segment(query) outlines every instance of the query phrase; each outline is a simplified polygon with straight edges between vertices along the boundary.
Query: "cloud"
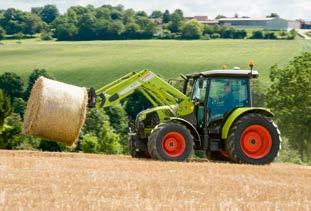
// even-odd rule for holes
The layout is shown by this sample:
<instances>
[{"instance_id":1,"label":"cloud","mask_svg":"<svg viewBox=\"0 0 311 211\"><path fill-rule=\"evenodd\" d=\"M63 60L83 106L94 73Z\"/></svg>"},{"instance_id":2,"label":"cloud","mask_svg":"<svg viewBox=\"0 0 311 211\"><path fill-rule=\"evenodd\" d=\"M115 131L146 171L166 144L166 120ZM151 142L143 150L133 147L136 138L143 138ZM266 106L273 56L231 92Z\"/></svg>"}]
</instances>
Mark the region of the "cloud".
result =
<instances>
[{"instance_id":1,"label":"cloud","mask_svg":"<svg viewBox=\"0 0 311 211\"><path fill-rule=\"evenodd\" d=\"M212 18L219 14L223 14L227 16L232 16L237 12L240 16L263 17L272 12L276 12L282 17L290 19L295 19L302 18L311 20L311 5L310 0L256 0L258 1L250 0L232 0L230 1L220 0L147 0L83 0L28 0L0 1L0 8L5 9L11 7L13 7L25 10L30 10L31 7L40 6L47 4L56 4L63 13L69 7L73 5L84 5L91 4L98 6L105 4L109 4L116 5L121 4L128 8L133 8L136 10L144 10L149 13L154 10L163 10L167 9L172 10L178 8L182 9L187 16L198 15L206 15Z\"/></svg>"}]
</instances>

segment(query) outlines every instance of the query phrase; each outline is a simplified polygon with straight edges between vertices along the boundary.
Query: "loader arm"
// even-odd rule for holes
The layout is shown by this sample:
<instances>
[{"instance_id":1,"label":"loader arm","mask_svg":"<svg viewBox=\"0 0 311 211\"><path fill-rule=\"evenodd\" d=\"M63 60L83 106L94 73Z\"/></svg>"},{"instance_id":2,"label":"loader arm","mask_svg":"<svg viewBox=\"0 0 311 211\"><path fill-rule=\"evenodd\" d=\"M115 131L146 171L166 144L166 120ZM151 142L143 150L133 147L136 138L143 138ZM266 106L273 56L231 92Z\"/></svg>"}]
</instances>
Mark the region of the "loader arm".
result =
<instances>
[{"instance_id":1,"label":"loader arm","mask_svg":"<svg viewBox=\"0 0 311 211\"><path fill-rule=\"evenodd\" d=\"M96 106L107 107L115 105L121 102L120 101L134 93L137 90L141 92L150 102L154 107L163 106L182 105L186 104L191 106L191 102L192 103L188 97L180 91L172 86L163 79L158 76L152 72L147 70L143 70L136 73L132 72L124 76L101 88L96 91ZM183 108L181 113L188 113L191 111L185 111L185 108Z\"/></svg>"}]
</instances>

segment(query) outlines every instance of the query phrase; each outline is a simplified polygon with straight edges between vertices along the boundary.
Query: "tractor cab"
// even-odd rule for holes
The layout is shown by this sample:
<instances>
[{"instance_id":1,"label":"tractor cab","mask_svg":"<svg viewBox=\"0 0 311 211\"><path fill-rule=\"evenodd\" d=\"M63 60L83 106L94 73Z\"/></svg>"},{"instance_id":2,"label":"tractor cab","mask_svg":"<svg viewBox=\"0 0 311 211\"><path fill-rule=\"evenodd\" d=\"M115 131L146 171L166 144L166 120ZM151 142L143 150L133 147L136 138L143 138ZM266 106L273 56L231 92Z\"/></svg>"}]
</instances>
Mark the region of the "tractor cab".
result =
<instances>
[{"instance_id":1,"label":"tractor cab","mask_svg":"<svg viewBox=\"0 0 311 211\"><path fill-rule=\"evenodd\" d=\"M214 70L188 75L186 77L193 80L193 88L191 94L191 98L196 106L196 116L198 129L203 126L205 121L207 126L212 122L223 119L235 109L243 107L251 107L252 103L250 87L250 79L258 77L258 71L246 70L233 69L231 70Z\"/></svg>"}]
</instances>

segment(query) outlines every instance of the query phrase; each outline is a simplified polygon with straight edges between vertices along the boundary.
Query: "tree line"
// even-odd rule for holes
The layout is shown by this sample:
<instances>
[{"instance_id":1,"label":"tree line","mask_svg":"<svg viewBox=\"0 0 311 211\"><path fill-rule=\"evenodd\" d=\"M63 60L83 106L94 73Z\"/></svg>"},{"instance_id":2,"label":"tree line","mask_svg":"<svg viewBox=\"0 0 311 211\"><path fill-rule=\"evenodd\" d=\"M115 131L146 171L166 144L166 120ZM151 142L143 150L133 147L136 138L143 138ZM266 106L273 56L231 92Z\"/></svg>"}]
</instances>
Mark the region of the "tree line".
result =
<instances>
[{"instance_id":1,"label":"tree line","mask_svg":"<svg viewBox=\"0 0 311 211\"><path fill-rule=\"evenodd\" d=\"M151 39L155 38L160 39L216 39L220 38L241 39L249 38L254 39L295 39L295 34L293 30L292 33L282 32L281 36L278 32L263 30L257 30L249 35L246 30L225 26L217 26L204 25L196 20L186 20L182 10L178 9L171 13L168 9L164 12L156 10L149 15L143 11L136 11L132 9L126 9L121 5L116 6L104 5L97 8L91 5L85 7L81 6L72 6L64 14L60 14L59 11L55 5L46 5L43 7L36 7L31 9L31 13L12 8L5 10L0 10L0 40L6 36L19 39L35 34L40 33L43 40L49 40L55 38L59 40L100 40ZM223 18L220 14L217 18Z\"/></svg>"}]
</instances>

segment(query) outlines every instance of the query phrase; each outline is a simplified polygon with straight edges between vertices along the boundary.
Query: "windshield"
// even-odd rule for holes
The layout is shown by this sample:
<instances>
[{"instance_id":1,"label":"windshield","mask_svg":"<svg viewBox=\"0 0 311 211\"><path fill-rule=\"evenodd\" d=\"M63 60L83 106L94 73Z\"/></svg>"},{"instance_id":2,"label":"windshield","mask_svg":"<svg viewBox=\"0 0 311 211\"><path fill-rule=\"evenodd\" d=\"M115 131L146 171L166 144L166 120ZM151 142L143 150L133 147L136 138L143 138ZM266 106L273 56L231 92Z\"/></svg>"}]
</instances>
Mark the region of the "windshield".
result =
<instances>
[{"instance_id":1,"label":"windshield","mask_svg":"<svg viewBox=\"0 0 311 211\"><path fill-rule=\"evenodd\" d=\"M241 107L249 106L250 102L248 92L248 79L211 79L209 94L208 102L208 106L211 118L219 117L223 116L224 113L232 111L234 108Z\"/></svg>"}]
</instances>

